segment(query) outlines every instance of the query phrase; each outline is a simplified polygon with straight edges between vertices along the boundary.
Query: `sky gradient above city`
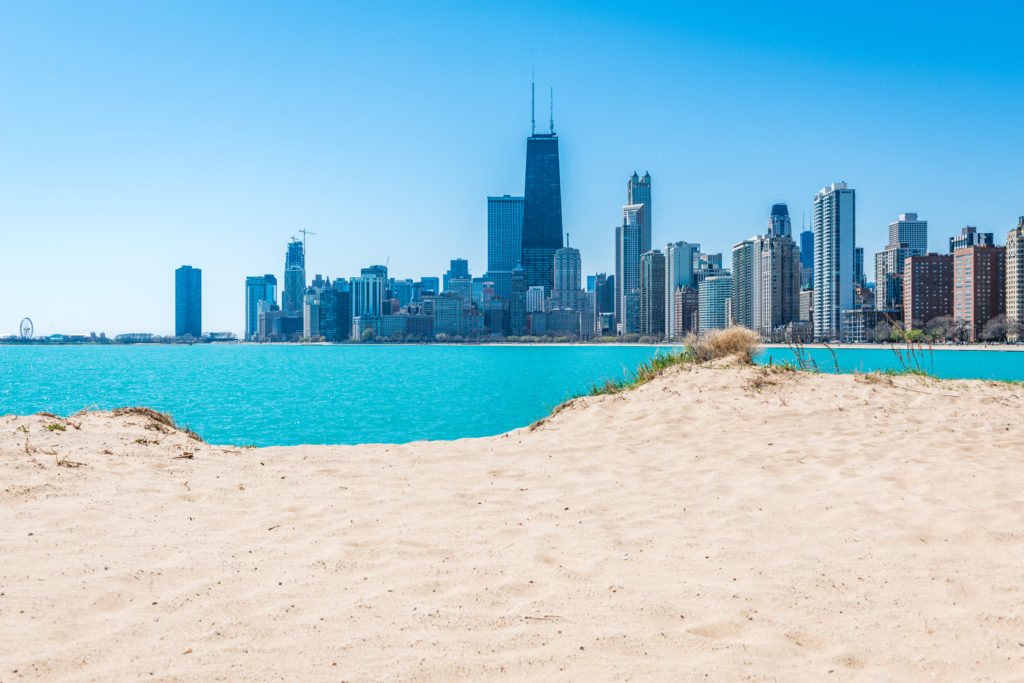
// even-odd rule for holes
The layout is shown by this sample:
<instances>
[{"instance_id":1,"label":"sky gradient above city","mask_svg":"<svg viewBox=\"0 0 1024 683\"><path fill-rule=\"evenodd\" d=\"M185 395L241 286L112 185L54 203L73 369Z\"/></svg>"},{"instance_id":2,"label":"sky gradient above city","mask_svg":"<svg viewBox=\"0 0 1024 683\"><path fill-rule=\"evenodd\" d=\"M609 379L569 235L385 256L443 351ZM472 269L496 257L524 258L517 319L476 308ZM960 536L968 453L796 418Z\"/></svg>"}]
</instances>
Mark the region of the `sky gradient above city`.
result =
<instances>
[{"instance_id":1,"label":"sky gradient above city","mask_svg":"<svg viewBox=\"0 0 1024 683\"><path fill-rule=\"evenodd\" d=\"M281 282L287 240L302 228L310 230L306 273L348 278L364 266L387 262L392 277L440 276L454 256L468 258L474 276L486 271L486 196L521 193L530 116L530 73L536 71L539 128L547 127L547 87L554 86L554 119L560 142L564 228L582 254L584 273L613 271L613 228L620 220L627 178L634 170L651 172L653 245L684 239L727 255L733 243L765 230L772 202L787 201L797 232L818 188L842 180L857 190L857 243L866 251L868 278L873 279L872 255L886 244L888 223L904 211L930 221L929 248L945 252L947 237L968 224L995 234L999 244L1024 212L1024 63L1020 34L1024 8L1020 3L733 4L723 10L666 3L432 3L244 2L55 2L8 0L0 8L0 335L14 333L22 316L33 317L37 333L174 332L174 269L185 263L203 269L203 330L242 332L245 276L273 272Z\"/></svg>"}]
</instances>

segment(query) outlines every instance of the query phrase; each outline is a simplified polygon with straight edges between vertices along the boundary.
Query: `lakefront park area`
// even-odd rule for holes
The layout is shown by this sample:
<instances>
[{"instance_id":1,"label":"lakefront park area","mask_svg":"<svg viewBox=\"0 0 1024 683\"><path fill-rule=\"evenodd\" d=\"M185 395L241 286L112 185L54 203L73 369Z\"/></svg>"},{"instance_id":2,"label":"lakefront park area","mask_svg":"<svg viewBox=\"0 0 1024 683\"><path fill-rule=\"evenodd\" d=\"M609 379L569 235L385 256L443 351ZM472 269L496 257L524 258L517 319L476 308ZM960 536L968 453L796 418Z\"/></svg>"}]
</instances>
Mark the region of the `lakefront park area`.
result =
<instances>
[{"instance_id":1,"label":"lakefront park area","mask_svg":"<svg viewBox=\"0 0 1024 683\"><path fill-rule=\"evenodd\" d=\"M648 362L636 377L560 405L542 420L490 437L404 443L253 448L209 443L147 409L0 417L1 512L5 532L0 542L1 679L92 680L143 678L186 680L282 678L312 680L518 678L565 680L739 678L870 680L1013 678L1024 665L1024 564L1022 387L1009 381L945 380L914 373L829 373L749 364L750 349L724 342L718 349Z\"/></svg>"}]
</instances>

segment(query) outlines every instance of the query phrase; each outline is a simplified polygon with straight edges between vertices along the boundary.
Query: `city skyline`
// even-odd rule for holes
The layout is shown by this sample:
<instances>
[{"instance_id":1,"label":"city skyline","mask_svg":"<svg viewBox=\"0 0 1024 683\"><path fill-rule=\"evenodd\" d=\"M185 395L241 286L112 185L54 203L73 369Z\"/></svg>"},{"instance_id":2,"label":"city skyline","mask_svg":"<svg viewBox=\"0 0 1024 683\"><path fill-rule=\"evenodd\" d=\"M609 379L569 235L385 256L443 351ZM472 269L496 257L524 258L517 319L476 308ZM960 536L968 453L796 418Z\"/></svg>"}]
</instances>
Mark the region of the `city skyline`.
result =
<instances>
[{"instance_id":1,"label":"city skyline","mask_svg":"<svg viewBox=\"0 0 1024 683\"><path fill-rule=\"evenodd\" d=\"M539 93L556 90L564 231L581 252L583 273L614 272L613 241L606 236L623 204L622 183L634 169L650 172L658 184L652 248L683 239L729 255L733 242L762 229L767 206L788 202L795 227L810 219L812 195L824 184L844 180L857 189L857 246L864 247L869 279L873 256L888 244L888 225L898 214L915 211L929 220L929 252L945 252L945 241L969 224L1002 240L1022 212L1013 200L1024 180L1017 158L1024 136L1017 124L1024 71L1011 27L1021 10L1012 5L954 18L926 17L910 8L889 8L882 23L851 15L836 44L808 37L809 10L753 10L738 22L710 10L660 11L656 23L607 7L546 9L543 29L508 9L467 11L468 33L439 28L448 43L412 30L409 47L381 47L381 19L314 3L292 13L230 5L172 14L159 4L144 7L114 3L101 9L67 5L59 15L33 4L3 6L5 33L0 83L12 96L0 110L0 134L7 162L0 170L0 219L6 234L0 269L12 295L0 301L0 332L13 333L22 317L32 317L38 333L173 332L173 281L164 274L186 262L203 270L203 330L244 332L238 302L244 277L269 271L282 279L280 242L309 229L306 273L346 277L368 264L388 262L395 277L440 276L451 257L464 256L477 276L486 272L486 196L522 195L524 140L529 134L529 71L535 66ZM626 27L642 33L649 69L638 73L601 52ZM485 53L496 37L491 22L508 35L531 36L485 68L459 56ZM56 303L65 279L86 282L83 300L70 307ZM614 91L626 85L648 89L643 111ZM348 45L335 39L350 18L368 29ZM136 60L120 62L104 44L132 45ZM277 54L257 46L276 40L309 48ZM425 17L412 8L386 19L409 26ZM984 42L963 29L985 24ZM845 101L841 112L821 103L839 96ZM428 58L412 65L407 56L419 48ZM580 35L569 28L583 19L591 30ZM944 47L955 38L962 49L954 56ZM777 108L748 107L775 98ZM366 106L339 106L349 98ZM459 137L437 133L455 127Z\"/></svg>"}]
</instances>

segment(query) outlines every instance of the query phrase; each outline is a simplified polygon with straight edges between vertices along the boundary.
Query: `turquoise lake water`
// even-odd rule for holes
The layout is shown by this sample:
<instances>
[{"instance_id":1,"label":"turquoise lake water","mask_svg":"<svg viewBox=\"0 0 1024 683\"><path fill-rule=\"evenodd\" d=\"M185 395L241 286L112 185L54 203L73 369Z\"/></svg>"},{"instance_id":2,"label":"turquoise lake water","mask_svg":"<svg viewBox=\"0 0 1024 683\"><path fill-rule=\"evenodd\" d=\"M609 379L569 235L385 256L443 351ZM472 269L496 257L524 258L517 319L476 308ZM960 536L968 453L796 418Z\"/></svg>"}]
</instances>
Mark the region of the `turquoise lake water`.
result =
<instances>
[{"instance_id":1,"label":"turquoise lake water","mask_svg":"<svg viewBox=\"0 0 1024 683\"><path fill-rule=\"evenodd\" d=\"M128 405L145 405L171 414L178 423L189 426L212 443L287 445L306 443L346 444L459 438L492 435L532 423L571 394L610 379L618 379L659 350L653 347L569 346L441 346L341 345L329 346L250 345L140 346L0 346L0 414L48 411L64 415L86 408L108 409ZM938 351L929 358L927 369L942 377L1024 380L1024 353L988 351ZM889 349L837 350L842 369L875 370L895 366L895 356ZM760 357L761 362L793 359L788 349L767 349ZM822 368L832 366L832 355L824 349L810 352Z\"/></svg>"}]
</instances>

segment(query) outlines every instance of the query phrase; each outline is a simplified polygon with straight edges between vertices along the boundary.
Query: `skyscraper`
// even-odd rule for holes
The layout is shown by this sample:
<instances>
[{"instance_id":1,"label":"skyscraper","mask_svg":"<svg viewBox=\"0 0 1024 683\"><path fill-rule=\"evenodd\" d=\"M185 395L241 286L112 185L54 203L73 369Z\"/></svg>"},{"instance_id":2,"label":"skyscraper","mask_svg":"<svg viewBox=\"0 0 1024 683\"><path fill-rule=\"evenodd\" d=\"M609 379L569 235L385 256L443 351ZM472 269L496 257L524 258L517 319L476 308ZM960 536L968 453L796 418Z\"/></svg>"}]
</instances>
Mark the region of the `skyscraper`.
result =
<instances>
[{"instance_id":1,"label":"skyscraper","mask_svg":"<svg viewBox=\"0 0 1024 683\"><path fill-rule=\"evenodd\" d=\"M733 291L733 278L729 275L717 275L709 277L700 283L698 291L698 333L702 335L713 329L721 329L727 327L730 323L727 310Z\"/></svg>"},{"instance_id":2,"label":"skyscraper","mask_svg":"<svg viewBox=\"0 0 1024 683\"><path fill-rule=\"evenodd\" d=\"M799 251L791 236L785 233L777 235L764 235L754 239L752 271L753 290L751 295L752 327L763 339L770 340L777 329L799 318L800 267L799 262Z\"/></svg>"},{"instance_id":3,"label":"skyscraper","mask_svg":"<svg viewBox=\"0 0 1024 683\"><path fill-rule=\"evenodd\" d=\"M1020 341L1024 333L1024 216L1020 216L1017 228L1009 230L1007 237L1005 260L1005 306L1007 326L1007 341Z\"/></svg>"},{"instance_id":4,"label":"skyscraper","mask_svg":"<svg viewBox=\"0 0 1024 683\"><path fill-rule=\"evenodd\" d=\"M791 237L792 232L791 221L786 203L777 203L772 206L770 215L769 224L768 236L775 237Z\"/></svg>"},{"instance_id":5,"label":"skyscraper","mask_svg":"<svg viewBox=\"0 0 1024 683\"><path fill-rule=\"evenodd\" d=\"M927 251L927 221L919 219L917 213L903 213L898 216L897 220L889 224L889 245L906 244L912 255L924 255Z\"/></svg>"},{"instance_id":6,"label":"skyscraper","mask_svg":"<svg viewBox=\"0 0 1024 683\"><path fill-rule=\"evenodd\" d=\"M508 300L511 292L511 273L513 268L521 262L522 250L523 198L506 195L500 197L487 197L487 243L488 247L487 278L495 283L496 296Z\"/></svg>"},{"instance_id":7,"label":"skyscraper","mask_svg":"<svg viewBox=\"0 0 1024 683\"><path fill-rule=\"evenodd\" d=\"M814 199L813 231L814 235L813 326L815 340L839 339L840 335L840 311L854 309L855 214L855 190L848 187L844 181L820 189Z\"/></svg>"},{"instance_id":8,"label":"skyscraper","mask_svg":"<svg viewBox=\"0 0 1024 683\"><path fill-rule=\"evenodd\" d=\"M276 293L277 281L275 276L271 274L260 276L247 276L245 283L245 305L246 309L244 339L250 341L258 339L258 325L259 303L265 300L276 305Z\"/></svg>"},{"instance_id":9,"label":"skyscraper","mask_svg":"<svg viewBox=\"0 0 1024 683\"><path fill-rule=\"evenodd\" d=\"M526 333L526 315L527 311L525 273L521 265L517 264L511 271L511 289L509 307L509 329L511 335L520 336Z\"/></svg>"},{"instance_id":10,"label":"skyscraper","mask_svg":"<svg viewBox=\"0 0 1024 683\"><path fill-rule=\"evenodd\" d=\"M522 229L522 264L526 274L527 286L544 286L546 296L551 292L553 285L553 264L555 251L563 246L558 138L553 129L553 107L549 133L537 133L534 123L531 135L527 140L527 147Z\"/></svg>"},{"instance_id":11,"label":"skyscraper","mask_svg":"<svg viewBox=\"0 0 1024 683\"><path fill-rule=\"evenodd\" d=\"M925 255L927 247L927 221L919 220L917 213L905 213L899 215L897 220L889 224L889 243L884 250L875 254L875 308L879 310L894 309L903 311L903 276L906 257Z\"/></svg>"},{"instance_id":12,"label":"skyscraper","mask_svg":"<svg viewBox=\"0 0 1024 683\"><path fill-rule=\"evenodd\" d=\"M862 287L866 286L866 282L864 266L864 251L862 247L855 247L854 260L854 283L855 287Z\"/></svg>"},{"instance_id":13,"label":"skyscraper","mask_svg":"<svg viewBox=\"0 0 1024 683\"><path fill-rule=\"evenodd\" d=\"M450 260L450 269L442 276L443 291L448 293L451 280L456 279L461 280L470 279L468 260L459 258Z\"/></svg>"},{"instance_id":14,"label":"skyscraper","mask_svg":"<svg viewBox=\"0 0 1024 683\"><path fill-rule=\"evenodd\" d=\"M640 262L640 333L647 336L662 337L665 333L665 258L660 250L651 250L641 255Z\"/></svg>"},{"instance_id":15,"label":"skyscraper","mask_svg":"<svg viewBox=\"0 0 1024 683\"><path fill-rule=\"evenodd\" d=\"M581 257L578 249L567 246L556 250L554 258L554 287L552 293L551 307L557 309L578 310L582 308L583 293L581 287Z\"/></svg>"},{"instance_id":16,"label":"skyscraper","mask_svg":"<svg viewBox=\"0 0 1024 683\"><path fill-rule=\"evenodd\" d=\"M175 271L175 336L181 337L189 335L197 339L202 336L201 327L201 270L187 265L183 265Z\"/></svg>"},{"instance_id":17,"label":"skyscraper","mask_svg":"<svg viewBox=\"0 0 1024 683\"><path fill-rule=\"evenodd\" d=\"M614 275L610 276L604 273L600 273L595 276L594 285L594 308L596 314L609 313L614 314L615 307L614 306L615 297L614 288L615 280Z\"/></svg>"},{"instance_id":18,"label":"skyscraper","mask_svg":"<svg viewBox=\"0 0 1024 683\"><path fill-rule=\"evenodd\" d=\"M288 245L286 254L284 288L281 308L284 313L301 315L303 298L306 287L306 281L304 247L303 242L293 238Z\"/></svg>"},{"instance_id":19,"label":"skyscraper","mask_svg":"<svg viewBox=\"0 0 1024 683\"><path fill-rule=\"evenodd\" d=\"M615 282L615 320L621 331L624 322L625 302L624 298L627 293L639 288L639 263L641 251L642 215L643 205L629 205L624 208L623 225L615 228L615 257L616 261Z\"/></svg>"},{"instance_id":20,"label":"skyscraper","mask_svg":"<svg viewBox=\"0 0 1024 683\"><path fill-rule=\"evenodd\" d=\"M681 287L686 288L695 287L693 272L694 255L699 252L701 245L681 241L667 244L665 253L666 269L666 285L665 292L666 328L665 333L668 338L674 338L680 336L691 327L690 321L678 321L676 315L678 308L676 304L676 292Z\"/></svg>"},{"instance_id":21,"label":"skyscraper","mask_svg":"<svg viewBox=\"0 0 1024 683\"><path fill-rule=\"evenodd\" d=\"M814 246L814 232L811 230L806 230L800 233L800 254L801 276L801 289L809 289L813 286Z\"/></svg>"},{"instance_id":22,"label":"skyscraper","mask_svg":"<svg viewBox=\"0 0 1024 683\"><path fill-rule=\"evenodd\" d=\"M753 314L753 295L755 287L755 252L759 252L759 243L757 238L750 238L734 244L732 251L732 273L733 277L732 310L733 322L749 329L754 329Z\"/></svg>"},{"instance_id":23,"label":"skyscraper","mask_svg":"<svg viewBox=\"0 0 1024 683\"><path fill-rule=\"evenodd\" d=\"M642 180L635 171L627 183L627 205L643 205L643 211L641 215L641 254L651 250L652 246L651 215L651 179L650 174L646 172Z\"/></svg>"}]
</instances>

